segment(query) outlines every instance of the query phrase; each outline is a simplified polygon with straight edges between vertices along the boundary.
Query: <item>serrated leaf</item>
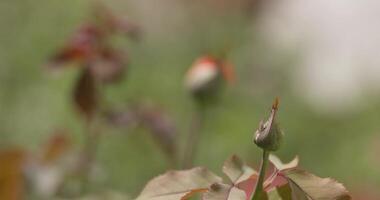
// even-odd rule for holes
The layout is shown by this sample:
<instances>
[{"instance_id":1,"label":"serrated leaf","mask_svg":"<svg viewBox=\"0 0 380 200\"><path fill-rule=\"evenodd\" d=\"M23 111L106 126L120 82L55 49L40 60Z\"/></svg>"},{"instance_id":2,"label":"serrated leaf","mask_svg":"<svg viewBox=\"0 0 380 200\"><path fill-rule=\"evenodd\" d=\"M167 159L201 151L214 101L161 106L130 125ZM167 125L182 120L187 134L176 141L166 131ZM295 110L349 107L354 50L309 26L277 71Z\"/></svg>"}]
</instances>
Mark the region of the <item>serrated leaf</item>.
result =
<instances>
[{"instance_id":1,"label":"serrated leaf","mask_svg":"<svg viewBox=\"0 0 380 200\"><path fill-rule=\"evenodd\" d=\"M351 199L351 198L344 186L336 181L330 178L321 178L314 175L303 170L296 169L292 169L284 172L284 176L285 175L289 183L289 185L292 191L292 200L347 200Z\"/></svg>"},{"instance_id":2,"label":"serrated leaf","mask_svg":"<svg viewBox=\"0 0 380 200\"><path fill-rule=\"evenodd\" d=\"M240 158L235 155L234 155L225 161L223 168L223 172L226 174L233 184L236 184L240 182L244 181L248 179L253 175L257 175L258 173L250 167L243 162Z\"/></svg>"},{"instance_id":3,"label":"serrated leaf","mask_svg":"<svg viewBox=\"0 0 380 200\"><path fill-rule=\"evenodd\" d=\"M211 172L205 168L199 167L188 170L178 171L170 171L162 175L155 178L148 183L143 190L140 195L136 200L184 200L190 197L188 196L195 192L205 192L210 185L218 182L222 182L222 179Z\"/></svg>"},{"instance_id":4,"label":"serrated leaf","mask_svg":"<svg viewBox=\"0 0 380 200\"><path fill-rule=\"evenodd\" d=\"M298 166L299 162L299 159L297 155L293 160L288 163L284 163L276 156L272 154L270 154L269 159L270 161L275 167L277 169L280 171L281 171L294 168Z\"/></svg>"},{"instance_id":5,"label":"serrated leaf","mask_svg":"<svg viewBox=\"0 0 380 200\"><path fill-rule=\"evenodd\" d=\"M210 186L209 190L205 193L203 195L202 200L246 200L246 194L241 190L237 188L230 185L223 184L219 183L214 183L214 184Z\"/></svg>"}]
</instances>

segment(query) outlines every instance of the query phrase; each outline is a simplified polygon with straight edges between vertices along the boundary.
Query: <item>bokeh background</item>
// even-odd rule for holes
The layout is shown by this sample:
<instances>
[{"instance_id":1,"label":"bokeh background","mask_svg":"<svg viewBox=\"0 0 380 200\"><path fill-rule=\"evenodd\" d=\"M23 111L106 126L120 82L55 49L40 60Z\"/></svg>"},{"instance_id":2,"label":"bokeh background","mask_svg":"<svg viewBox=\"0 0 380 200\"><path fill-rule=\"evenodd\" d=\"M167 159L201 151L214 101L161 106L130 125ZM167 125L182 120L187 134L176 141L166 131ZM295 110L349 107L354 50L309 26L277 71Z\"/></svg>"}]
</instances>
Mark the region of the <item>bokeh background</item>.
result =
<instances>
[{"instance_id":1,"label":"bokeh background","mask_svg":"<svg viewBox=\"0 0 380 200\"><path fill-rule=\"evenodd\" d=\"M195 58L206 53L228 48L227 58L234 64L237 77L236 83L227 87L218 106L211 110L206 120L195 164L205 166L220 174L223 160L234 154L239 155L252 165L257 167L260 157L260 151L252 142L252 136L260 120L267 116L273 97L278 96L282 99L279 120L286 136L283 147L277 154L287 160L296 155L300 155L302 167L322 177L331 176L344 183L353 194L365 199L375 199L379 196L380 176L380 60L378 50L380 43L380 3L371 0L357 1L311 1L291 0L278 1L242 0L233 1L223 0L161 0L157 1L139 0L104 0L103 2L117 14L126 17L141 27L143 37L137 42L120 42L119 46L128 50L129 63L127 76L123 81L106 89L104 93L108 102L121 106L140 99L157 104L177 122L180 146L186 143L185 136L194 105L183 83L184 74ZM82 125L71 104L71 90L78 74L78 70L72 69L53 77L43 66L54 51L62 46L69 35L85 20L90 16L92 1L28 0L1 0L0 8L0 150L12 146L21 146L35 152L55 128L66 128L78 146L83 140ZM142 130L128 131L110 126L106 128L99 147L97 158L106 178L103 185L136 196L148 180L168 169L167 160L146 131Z\"/></svg>"}]
</instances>

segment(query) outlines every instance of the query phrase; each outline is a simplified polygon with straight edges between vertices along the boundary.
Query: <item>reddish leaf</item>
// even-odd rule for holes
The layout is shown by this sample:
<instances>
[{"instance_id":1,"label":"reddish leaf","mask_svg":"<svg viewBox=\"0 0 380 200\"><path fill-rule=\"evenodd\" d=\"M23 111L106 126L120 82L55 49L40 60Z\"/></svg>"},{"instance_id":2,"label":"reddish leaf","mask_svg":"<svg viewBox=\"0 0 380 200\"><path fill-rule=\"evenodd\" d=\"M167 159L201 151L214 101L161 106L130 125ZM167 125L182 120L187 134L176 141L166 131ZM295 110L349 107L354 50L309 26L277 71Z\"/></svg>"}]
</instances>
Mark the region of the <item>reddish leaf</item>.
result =
<instances>
[{"instance_id":1,"label":"reddish leaf","mask_svg":"<svg viewBox=\"0 0 380 200\"><path fill-rule=\"evenodd\" d=\"M123 76L125 71L126 63L125 53L122 54L121 52L110 48L105 48L100 51L98 55L91 60L89 62L89 68L95 79L100 81L101 82L114 82L120 80Z\"/></svg>"},{"instance_id":2,"label":"reddish leaf","mask_svg":"<svg viewBox=\"0 0 380 200\"><path fill-rule=\"evenodd\" d=\"M54 67L60 67L64 64L75 61L83 62L85 63L95 55L100 44L103 36L103 34L97 27L92 24L84 24L76 31L74 33L71 38L60 51L59 51L51 58L49 66Z\"/></svg>"},{"instance_id":3,"label":"reddish leaf","mask_svg":"<svg viewBox=\"0 0 380 200\"><path fill-rule=\"evenodd\" d=\"M236 184L236 187L244 191L246 194L247 199L249 199L252 195L254 191L254 188L256 184L258 177L257 175L252 175L251 177L243 181Z\"/></svg>"},{"instance_id":4,"label":"reddish leaf","mask_svg":"<svg viewBox=\"0 0 380 200\"><path fill-rule=\"evenodd\" d=\"M108 8L103 4L99 3L96 3L94 11L94 15L96 19L96 21L101 27L107 31L114 32L120 32L126 34L132 38L133 39L137 39L140 35L140 30L138 26L125 19L123 19L114 15L110 9Z\"/></svg>"},{"instance_id":5,"label":"reddish leaf","mask_svg":"<svg viewBox=\"0 0 380 200\"><path fill-rule=\"evenodd\" d=\"M298 156L296 156L293 160L288 163L283 163L278 157L273 154L270 154L269 159L274 168L274 170L271 177L270 177L266 180L264 184L266 191L268 191L274 188L282 186L286 184L287 184L287 180L282 176L279 174L287 170L294 169L298 166L299 162Z\"/></svg>"},{"instance_id":6,"label":"reddish leaf","mask_svg":"<svg viewBox=\"0 0 380 200\"><path fill-rule=\"evenodd\" d=\"M226 160L223 167L223 171L229 178L232 183L232 185L244 191L245 191L247 197L248 199L251 195L253 191L254 186L257 180L258 174L257 172L245 164L240 158L235 155L232 156L232 157Z\"/></svg>"},{"instance_id":7,"label":"reddish leaf","mask_svg":"<svg viewBox=\"0 0 380 200\"><path fill-rule=\"evenodd\" d=\"M265 184L265 191L269 191L275 188L276 188L286 185L288 182L286 178L281 176L280 175L276 173L277 174L274 174L273 178L265 181L264 186Z\"/></svg>"}]
</instances>

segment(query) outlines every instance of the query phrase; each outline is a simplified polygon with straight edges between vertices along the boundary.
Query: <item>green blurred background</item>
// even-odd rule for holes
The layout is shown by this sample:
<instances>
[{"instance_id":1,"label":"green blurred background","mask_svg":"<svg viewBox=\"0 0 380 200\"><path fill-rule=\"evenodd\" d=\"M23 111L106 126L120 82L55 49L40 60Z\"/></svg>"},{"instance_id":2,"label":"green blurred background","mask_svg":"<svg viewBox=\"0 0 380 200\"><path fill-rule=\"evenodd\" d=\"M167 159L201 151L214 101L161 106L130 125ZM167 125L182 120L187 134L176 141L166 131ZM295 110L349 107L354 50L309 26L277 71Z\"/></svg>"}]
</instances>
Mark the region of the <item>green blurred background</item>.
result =
<instances>
[{"instance_id":1,"label":"green blurred background","mask_svg":"<svg viewBox=\"0 0 380 200\"><path fill-rule=\"evenodd\" d=\"M299 58L297 51L290 52L268 45L267 40L256 28L256 10L252 16L241 10L241 5L234 7L213 7L212 3L178 1L132 1L110 0L104 2L117 13L128 18L142 27L143 35L139 42L121 42L116 45L128 50L130 62L126 79L120 83L106 88L104 93L108 102L118 106L123 106L137 99L154 102L167 111L178 124L180 144L185 144L185 135L193 108L191 99L183 86L183 76L195 58L205 53L230 48L228 59L236 66L237 82L227 88L219 105L208 113L195 164L207 167L220 174L223 161L233 154L237 154L255 167L259 163L260 151L252 142L252 137L261 119L267 117L271 102L276 95L282 99L279 120L286 136L284 146L277 154L286 161L296 155L300 155L302 167L322 177L331 176L344 183L350 191L359 192L372 190L380 185L380 122L380 100L372 96L360 102L355 109L321 112L293 88L294 66ZM52 76L42 67L52 53L62 45L75 28L90 16L91 1L59 0L2 0L0 7L0 147L21 146L35 151L55 128L66 128L77 143L81 143L83 138L81 121L72 108L71 101L71 90L78 74L76 69L68 70L57 76ZM98 160L106 175L105 186L135 196L149 179L167 170L166 159L147 132L140 130L135 133L107 126L98 151Z\"/></svg>"}]
</instances>

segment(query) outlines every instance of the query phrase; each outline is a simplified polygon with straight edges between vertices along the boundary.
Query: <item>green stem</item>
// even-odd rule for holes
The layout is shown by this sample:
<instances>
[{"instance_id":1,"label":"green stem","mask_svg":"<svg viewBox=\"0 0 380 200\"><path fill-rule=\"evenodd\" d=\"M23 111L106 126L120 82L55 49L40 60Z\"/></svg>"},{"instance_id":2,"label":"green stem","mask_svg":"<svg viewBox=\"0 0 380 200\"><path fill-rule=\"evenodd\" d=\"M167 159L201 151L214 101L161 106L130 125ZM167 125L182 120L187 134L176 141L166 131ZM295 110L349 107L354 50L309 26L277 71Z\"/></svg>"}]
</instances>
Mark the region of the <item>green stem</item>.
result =
<instances>
[{"instance_id":1,"label":"green stem","mask_svg":"<svg viewBox=\"0 0 380 200\"><path fill-rule=\"evenodd\" d=\"M190 129L188 133L187 144L185 148L184 156L182 166L183 169L186 169L192 167L198 146L201 134L200 132L201 132L204 120L204 110L201 108L197 108L199 109L195 112L190 125Z\"/></svg>"},{"instance_id":2,"label":"green stem","mask_svg":"<svg viewBox=\"0 0 380 200\"><path fill-rule=\"evenodd\" d=\"M82 194L87 192L90 187L90 183L89 178L92 166L94 164L96 156L96 152L98 147L99 137L100 137L99 132L95 131L95 127L94 126L95 124L92 120L91 122L87 122L85 128L86 128L85 133L84 143L82 151L82 154L79 161L79 174L81 177L81 191L80 191Z\"/></svg>"},{"instance_id":3,"label":"green stem","mask_svg":"<svg viewBox=\"0 0 380 200\"><path fill-rule=\"evenodd\" d=\"M256 184L255 191L251 200L259 200L264 199L265 195L266 195L263 189L263 183L265 178L266 170L268 164L269 158L269 151L265 150L263 152L261 166L260 168L258 180Z\"/></svg>"}]
</instances>

